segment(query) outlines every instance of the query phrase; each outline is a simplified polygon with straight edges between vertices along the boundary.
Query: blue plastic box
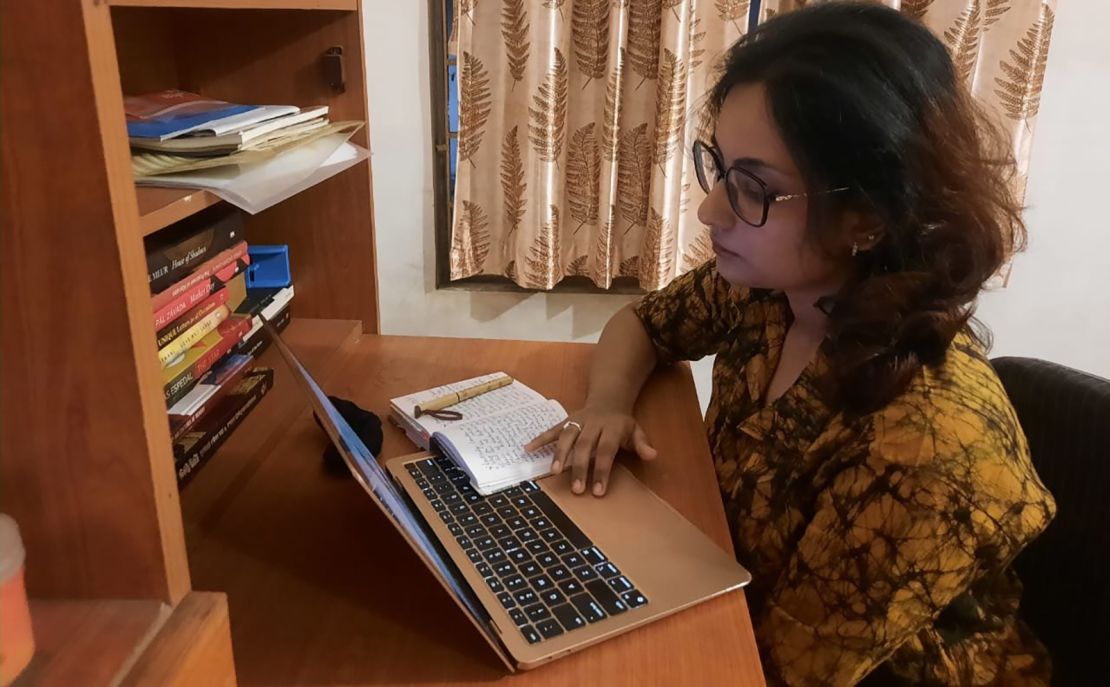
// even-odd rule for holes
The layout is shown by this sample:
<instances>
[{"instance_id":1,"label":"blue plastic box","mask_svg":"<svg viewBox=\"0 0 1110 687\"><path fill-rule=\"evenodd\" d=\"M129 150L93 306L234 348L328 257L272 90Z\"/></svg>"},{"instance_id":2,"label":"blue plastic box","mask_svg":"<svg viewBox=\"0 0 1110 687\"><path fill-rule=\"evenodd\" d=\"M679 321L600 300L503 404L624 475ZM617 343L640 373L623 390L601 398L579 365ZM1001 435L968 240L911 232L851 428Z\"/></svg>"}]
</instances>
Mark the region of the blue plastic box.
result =
<instances>
[{"instance_id":1,"label":"blue plastic box","mask_svg":"<svg viewBox=\"0 0 1110 687\"><path fill-rule=\"evenodd\" d=\"M251 262L246 273L246 282L247 288L283 288L290 285L292 281L288 249L288 245L249 245L248 252Z\"/></svg>"}]
</instances>

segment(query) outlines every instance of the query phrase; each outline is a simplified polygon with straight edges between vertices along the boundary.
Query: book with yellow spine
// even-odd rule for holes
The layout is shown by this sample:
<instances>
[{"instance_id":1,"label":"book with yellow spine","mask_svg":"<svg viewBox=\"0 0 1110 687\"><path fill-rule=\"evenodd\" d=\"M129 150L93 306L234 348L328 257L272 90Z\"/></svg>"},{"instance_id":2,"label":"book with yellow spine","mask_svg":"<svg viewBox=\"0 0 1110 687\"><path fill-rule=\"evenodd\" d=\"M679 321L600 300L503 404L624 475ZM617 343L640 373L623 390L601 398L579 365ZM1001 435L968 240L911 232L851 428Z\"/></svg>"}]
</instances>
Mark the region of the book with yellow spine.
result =
<instances>
[{"instance_id":1,"label":"book with yellow spine","mask_svg":"<svg viewBox=\"0 0 1110 687\"><path fill-rule=\"evenodd\" d=\"M157 352L159 360L163 368L170 366L175 360L181 356L190 348L219 326L218 325L229 317L230 311L226 305L221 305L187 329L179 336Z\"/></svg>"}]
</instances>

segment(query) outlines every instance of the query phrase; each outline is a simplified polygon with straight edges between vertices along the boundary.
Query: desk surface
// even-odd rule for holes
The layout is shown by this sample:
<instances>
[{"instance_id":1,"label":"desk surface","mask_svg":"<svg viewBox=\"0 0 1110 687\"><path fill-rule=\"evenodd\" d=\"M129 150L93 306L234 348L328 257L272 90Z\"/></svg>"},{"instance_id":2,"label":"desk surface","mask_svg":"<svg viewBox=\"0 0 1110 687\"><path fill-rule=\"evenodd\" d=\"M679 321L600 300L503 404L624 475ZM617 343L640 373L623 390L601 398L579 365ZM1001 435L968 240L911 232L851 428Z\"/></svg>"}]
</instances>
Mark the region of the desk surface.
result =
<instances>
[{"instance_id":1,"label":"desk surface","mask_svg":"<svg viewBox=\"0 0 1110 687\"><path fill-rule=\"evenodd\" d=\"M275 389L182 493L193 588L227 592L239 684L372 684L376 685L483 684L506 680L522 685L598 684L613 685L764 685L744 595L738 591L534 670L507 677L504 668L354 481L325 474L320 457L328 441L314 425L305 398L274 350L262 359L275 370ZM284 337L328 393L350 399L386 418L390 397L501 369L571 409L584 401L592 345L373 336L360 337L349 322L315 323L310 328L295 321ZM661 455L654 463L625 462L635 474L726 550L731 548L689 370L679 368L658 372L649 382L636 411ZM386 422L384 458L415 451L402 432Z\"/></svg>"}]
</instances>

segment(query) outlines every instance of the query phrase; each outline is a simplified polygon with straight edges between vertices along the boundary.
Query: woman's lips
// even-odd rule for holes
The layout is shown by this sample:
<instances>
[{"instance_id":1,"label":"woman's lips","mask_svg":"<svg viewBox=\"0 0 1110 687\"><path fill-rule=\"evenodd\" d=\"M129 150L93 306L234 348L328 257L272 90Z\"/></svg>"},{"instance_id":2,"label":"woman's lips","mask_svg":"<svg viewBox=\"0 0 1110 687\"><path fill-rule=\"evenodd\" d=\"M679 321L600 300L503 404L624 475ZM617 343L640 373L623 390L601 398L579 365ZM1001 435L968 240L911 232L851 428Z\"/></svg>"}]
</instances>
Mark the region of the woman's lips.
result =
<instances>
[{"instance_id":1,"label":"woman's lips","mask_svg":"<svg viewBox=\"0 0 1110 687\"><path fill-rule=\"evenodd\" d=\"M735 252L723 247L722 245L715 240L711 241L714 252L715 251L718 255L723 255L734 258L742 259L742 256Z\"/></svg>"}]
</instances>

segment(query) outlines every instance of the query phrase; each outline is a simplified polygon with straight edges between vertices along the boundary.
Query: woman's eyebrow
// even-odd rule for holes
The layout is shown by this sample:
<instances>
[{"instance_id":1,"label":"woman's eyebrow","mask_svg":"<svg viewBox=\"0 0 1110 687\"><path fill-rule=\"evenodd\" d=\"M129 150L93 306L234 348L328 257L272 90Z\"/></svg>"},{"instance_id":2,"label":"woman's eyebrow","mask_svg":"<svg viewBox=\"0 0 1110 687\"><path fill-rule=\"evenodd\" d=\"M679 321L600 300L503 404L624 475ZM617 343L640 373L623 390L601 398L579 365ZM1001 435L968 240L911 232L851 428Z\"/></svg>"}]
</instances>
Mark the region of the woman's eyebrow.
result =
<instances>
[{"instance_id":1,"label":"woman's eyebrow","mask_svg":"<svg viewBox=\"0 0 1110 687\"><path fill-rule=\"evenodd\" d=\"M753 168L760 169L770 170L784 176L792 176L769 162L759 158L747 157L742 157L729 161L724 161L727 167L739 166L749 170ZM714 133L711 137L711 143L718 151L722 151Z\"/></svg>"}]
</instances>

